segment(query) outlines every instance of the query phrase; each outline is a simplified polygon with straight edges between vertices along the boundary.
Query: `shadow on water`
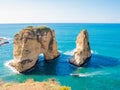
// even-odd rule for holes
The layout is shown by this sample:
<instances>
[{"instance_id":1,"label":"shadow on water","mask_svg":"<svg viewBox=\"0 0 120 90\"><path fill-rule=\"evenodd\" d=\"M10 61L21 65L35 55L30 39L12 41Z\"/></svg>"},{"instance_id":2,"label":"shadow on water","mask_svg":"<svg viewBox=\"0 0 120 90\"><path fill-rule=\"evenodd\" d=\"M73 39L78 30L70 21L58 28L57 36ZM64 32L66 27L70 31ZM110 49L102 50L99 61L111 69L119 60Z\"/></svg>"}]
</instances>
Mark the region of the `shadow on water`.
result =
<instances>
[{"instance_id":1,"label":"shadow on water","mask_svg":"<svg viewBox=\"0 0 120 90\"><path fill-rule=\"evenodd\" d=\"M87 63L88 64L86 64L82 67L91 68L98 68L107 67L111 67L115 66L120 65L120 60L119 60L115 58L109 57L98 55L92 54L91 58L90 59Z\"/></svg>"},{"instance_id":2,"label":"shadow on water","mask_svg":"<svg viewBox=\"0 0 120 90\"><path fill-rule=\"evenodd\" d=\"M71 55L69 55L61 54L61 56L54 60L46 61L43 59L45 57L41 56L40 55L39 60L38 62L34 68L34 69L23 74L36 75L55 75L60 76L69 75L77 69L78 67L75 66L70 64L69 61L71 57ZM93 54L90 59L89 62L88 62L82 67L87 68L96 68L109 67L113 67L119 65L120 65L120 61L118 59L114 58L108 57L97 55L95 55Z\"/></svg>"},{"instance_id":3,"label":"shadow on water","mask_svg":"<svg viewBox=\"0 0 120 90\"><path fill-rule=\"evenodd\" d=\"M45 57L41 56L39 57L39 61L38 62L34 68L34 70L33 70L29 72L29 71L23 74L29 74L44 75L68 75L74 71L74 70L78 68L74 66L73 66L69 63L69 59L72 57L69 55L61 54L59 57L54 60L46 61L43 59Z\"/></svg>"}]
</instances>

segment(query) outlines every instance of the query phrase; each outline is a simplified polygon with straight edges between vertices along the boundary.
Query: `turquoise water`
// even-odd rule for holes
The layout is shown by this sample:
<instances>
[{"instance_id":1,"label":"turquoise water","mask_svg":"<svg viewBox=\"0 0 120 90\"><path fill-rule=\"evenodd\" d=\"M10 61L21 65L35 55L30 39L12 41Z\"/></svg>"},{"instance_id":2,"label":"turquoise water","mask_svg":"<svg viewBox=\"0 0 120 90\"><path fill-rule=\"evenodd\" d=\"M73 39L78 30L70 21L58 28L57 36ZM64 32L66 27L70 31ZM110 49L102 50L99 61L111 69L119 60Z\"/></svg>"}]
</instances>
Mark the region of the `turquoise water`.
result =
<instances>
[{"instance_id":1,"label":"turquoise water","mask_svg":"<svg viewBox=\"0 0 120 90\"><path fill-rule=\"evenodd\" d=\"M37 81L41 81L46 80L49 78L55 78L63 85L71 86L72 90L120 90L120 24L81 24L77 23L65 24L58 24L52 23L50 24L0 24L0 36L3 37L9 38L10 43L3 46L0 46L0 79L1 77L4 81L15 82L23 82L27 79L32 78ZM58 48L61 54L61 56L55 60L53 60L49 62L44 62L43 57L44 56L39 56L39 61L38 63L33 70L24 74L17 74L12 71L12 70L5 66L5 63L13 59L13 36L23 28L31 25L36 26L42 25L46 25L55 30L57 42L58 44ZM75 48L75 40L81 29L87 29L89 34L89 38L92 52L92 56L90 60L87 64L80 68L74 66L70 64L69 63L69 59L70 59ZM69 75L72 73L78 73L81 75L78 77L74 77Z\"/></svg>"}]
</instances>

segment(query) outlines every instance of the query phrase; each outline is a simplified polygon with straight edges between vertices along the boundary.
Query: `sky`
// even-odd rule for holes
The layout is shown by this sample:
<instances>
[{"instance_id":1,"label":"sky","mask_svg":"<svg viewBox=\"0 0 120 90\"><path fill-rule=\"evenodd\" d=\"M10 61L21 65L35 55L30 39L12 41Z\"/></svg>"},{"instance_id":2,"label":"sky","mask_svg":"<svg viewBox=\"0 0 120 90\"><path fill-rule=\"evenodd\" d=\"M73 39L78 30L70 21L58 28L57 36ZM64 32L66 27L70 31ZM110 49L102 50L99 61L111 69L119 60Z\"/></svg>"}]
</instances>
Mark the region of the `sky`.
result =
<instances>
[{"instance_id":1,"label":"sky","mask_svg":"<svg viewBox=\"0 0 120 90\"><path fill-rule=\"evenodd\" d=\"M120 0L0 0L0 23L120 23Z\"/></svg>"}]
</instances>

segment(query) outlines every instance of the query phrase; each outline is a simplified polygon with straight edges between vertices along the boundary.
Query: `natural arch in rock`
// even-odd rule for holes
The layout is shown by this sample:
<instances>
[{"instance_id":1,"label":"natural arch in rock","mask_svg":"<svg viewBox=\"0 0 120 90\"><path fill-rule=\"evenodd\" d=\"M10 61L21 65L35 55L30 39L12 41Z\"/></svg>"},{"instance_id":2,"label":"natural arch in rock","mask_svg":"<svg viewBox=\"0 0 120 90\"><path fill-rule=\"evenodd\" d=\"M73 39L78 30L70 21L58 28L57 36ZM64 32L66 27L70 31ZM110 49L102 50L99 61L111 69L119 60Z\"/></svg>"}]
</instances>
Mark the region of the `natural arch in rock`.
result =
<instances>
[{"instance_id":1,"label":"natural arch in rock","mask_svg":"<svg viewBox=\"0 0 120 90\"><path fill-rule=\"evenodd\" d=\"M9 64L11 65L19 72L23 72L33 67L36 63L38 59L39 55L43 53L44 55L45 60L50 60L54 59L59 56L59 53L57 49L57 45L55 37L55 33L54 30L52 30L48 27L45 26L35 27L30 26L26 28L21 31L17 34L15 35L14 40L14 61Z\"/></svg>"}]
</instances>

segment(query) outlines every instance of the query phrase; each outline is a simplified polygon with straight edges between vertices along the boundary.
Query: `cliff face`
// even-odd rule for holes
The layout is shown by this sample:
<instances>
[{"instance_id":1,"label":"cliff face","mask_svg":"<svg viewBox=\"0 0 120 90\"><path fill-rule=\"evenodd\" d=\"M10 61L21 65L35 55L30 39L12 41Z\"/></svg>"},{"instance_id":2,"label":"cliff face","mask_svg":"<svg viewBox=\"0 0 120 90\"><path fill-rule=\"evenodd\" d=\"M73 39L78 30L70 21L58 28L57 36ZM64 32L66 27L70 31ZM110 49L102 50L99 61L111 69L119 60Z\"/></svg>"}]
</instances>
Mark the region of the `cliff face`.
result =
<instances>
[{"instance_id":1,"label":"cliff face","mask_svg":"<svg viewBox=\"0 0 120 90\"><path fill-rule=\"evenodd\" d=\"M76 65L76 66L80 66L84 64L88 59L89 57L90 59L91 53L88 37L88 34L86 30L82 30L80 34L77 36L76 43L76 51L74 53L73 57L71 58L70 63Z\"/></svg>"},{"instance_id":2,"label":"cliff face","mask_svg":"<svg viewBox=\"0 0 120 90\"><path fill-rule=\"evenodd\" d=\"M40 54L42 53L44 54L44 58L45 60L49 60L54 59L59 56L59 53L57 49L57 44L56 42L54 30L52 30L49 28L45 26L35 27L30 26L26 28L21 31L17 34L15 35L14 40L14 60L11 64L18 72L22 72L27 70L33 67L36 63Z\"/></svg>"}]
</instances>

